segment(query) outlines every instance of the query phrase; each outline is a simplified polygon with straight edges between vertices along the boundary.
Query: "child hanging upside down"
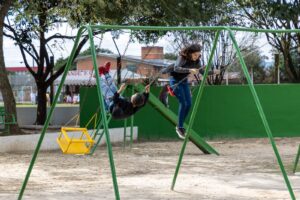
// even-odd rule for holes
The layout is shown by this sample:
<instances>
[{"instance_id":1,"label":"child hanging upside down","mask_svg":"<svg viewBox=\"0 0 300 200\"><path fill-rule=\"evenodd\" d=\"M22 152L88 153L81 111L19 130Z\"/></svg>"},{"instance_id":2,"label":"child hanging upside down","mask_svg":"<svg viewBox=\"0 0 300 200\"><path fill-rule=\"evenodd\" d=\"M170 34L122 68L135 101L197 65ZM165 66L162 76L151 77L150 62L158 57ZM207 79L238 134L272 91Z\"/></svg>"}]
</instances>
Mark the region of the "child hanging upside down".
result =
<instances>
[{"instance_id":1,"label":"child hanging upside down","mask_svg":"<svg viewBox=\"0 0 300 200\"><path fill-rule=\"evenodd\" d=\"M135 94L131 96L130 100L125 99L125 98L120 95L122 91L126 88L126 84L122 84L119 89L115 85L114 81L109 73L111 63L107 62L104 66L100 66L98 69L100 77L100 85L104 100L106 111L110 112L112 114L112 118L115 119L124 119L129 117L134 114L144 106L148 100L149 93L150 89L150 85L145 86L145 92L143 93L135 93Z\"/></svg>"}]
</instances>

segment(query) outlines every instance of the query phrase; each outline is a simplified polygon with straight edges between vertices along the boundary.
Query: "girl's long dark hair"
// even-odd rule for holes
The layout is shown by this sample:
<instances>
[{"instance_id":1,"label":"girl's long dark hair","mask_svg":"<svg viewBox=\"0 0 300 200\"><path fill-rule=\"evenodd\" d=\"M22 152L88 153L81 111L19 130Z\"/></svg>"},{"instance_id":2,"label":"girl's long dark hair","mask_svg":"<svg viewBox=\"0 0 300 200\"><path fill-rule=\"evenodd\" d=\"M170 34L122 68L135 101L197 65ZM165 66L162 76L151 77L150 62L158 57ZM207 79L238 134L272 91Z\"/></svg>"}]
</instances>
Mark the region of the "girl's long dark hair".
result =
<instances>
[{"instance_id":1,"label":"girl's long dark hair","mask_svg":"<svg viewBox=\"0 0 300 200\"><path fill-rule=\"evenodd\" d=\"M191 60L191 54L196 52L200 52L202 48L203 47L199 44L192 44L186 47L181 50L180 55L181 56L188 60Z\"/></svg>"}]
</instances>

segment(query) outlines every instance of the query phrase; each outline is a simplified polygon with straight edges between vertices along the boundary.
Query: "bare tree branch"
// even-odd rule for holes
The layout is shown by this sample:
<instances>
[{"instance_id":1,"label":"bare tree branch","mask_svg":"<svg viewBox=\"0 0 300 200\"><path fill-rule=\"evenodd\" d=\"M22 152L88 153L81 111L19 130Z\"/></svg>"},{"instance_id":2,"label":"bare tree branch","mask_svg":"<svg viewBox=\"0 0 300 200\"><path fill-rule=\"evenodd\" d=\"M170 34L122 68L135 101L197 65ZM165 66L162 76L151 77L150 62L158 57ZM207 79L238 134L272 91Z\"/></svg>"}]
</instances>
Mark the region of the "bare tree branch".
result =
<instances>
[{"instance_id":1,"label":"bare tree branch","mask_svg":"<svg viewBox=\"0 0 300 200\"><path fill-rule=\"evenodd\" d=\"M22 57L24 61L25 66L33 76L35 79L36 77L36 73L33 71L28 63L24 50L23 46L22 45L18 45L20 49Z\"/></svg>"},{"instance_id":2,"label":"bare tree branch","mask_svg":"<svg viewBox=\"0 0 300 200\"><path fill-rule=\"evenodd\" d=\"M53 81L59 77L64 71L67 63L66 63L61 67L46 81L46 85L49 86L51 85ZM88 41L89 37L88 35L85 35L81 42L79 44L76 50L74 55L74 59L71 61L73 62L79 54L82 48L85 44ZM93 32L93 36L94 36L98 34L103 33L103 31L99 30L101 31L95 31ZM106 31L108 31L107 29Z\"/></svg>"},{"instance_id":3,"label":"bare tree branch","mask_svg":"<svg viewBox=\"0 0 300 200\"><path fill-rule=\"evenodd\" d=\"M69 39L73 40L77 37L75 36L65 36L58 33L54 35L53 35L46 39L46 43L47 43L52 40L55 39Z\"/></svg>"},{"instance_id":4,"label":"bare tree branch","mask_svg":"<svg viewBox=\"0 0 300 200\"><path fill-rule=\"evenodd\" d=\"M4 35L12 39L12 40L16 41L16 42L19 47L22 46L23 50L25 50L28 55L30 55L38 65L39 62L38 59L38 52L36 50L35 46L31 43L26 43L26 45L28 45L34 54L33 54L23 45L21 41L19 41L19 38L15 29L13 29L10 25L4 24L4 27L8 29L9 31L13 33L13 36L6 33L4 33Z\"/></svg>"}]
</instances>

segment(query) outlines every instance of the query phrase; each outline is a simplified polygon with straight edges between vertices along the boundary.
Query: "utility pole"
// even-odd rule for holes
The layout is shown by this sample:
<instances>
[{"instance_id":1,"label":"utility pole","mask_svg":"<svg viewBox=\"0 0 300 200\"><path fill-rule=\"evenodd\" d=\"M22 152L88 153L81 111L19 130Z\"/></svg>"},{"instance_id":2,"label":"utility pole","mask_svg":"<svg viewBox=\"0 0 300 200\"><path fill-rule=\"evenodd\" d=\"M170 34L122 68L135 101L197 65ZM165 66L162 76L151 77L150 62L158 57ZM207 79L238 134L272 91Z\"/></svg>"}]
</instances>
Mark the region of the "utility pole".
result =
<instances>
[{"instance_id":1,"label":"utility pole","mask_svg":"<svg viewBox=\"0 0 300 200\"><path fill-rule=\"evenodd\" d=\"M52 105L54 97L54 81L53 81L50 86L50 105ZM50 61L51 69L50 74L51 78L53 76L54 64L54 55L53 55L51 56L50 57Z\"/></svg>"},{"instance_id":2,"label":"utility pole","mask_svg":"<svg viewBox=\"0 0 300 200\"><path fill-rule=\"evenodd\" d=\"M121 69L122 65L121 56L119 49L115 41L115 37L112 37L113 41L118 52L119 57L118 55L117 60L117 84L120 85L121 83Z\"/></svg>"},{"instance_id":3,"label":"utility pole","mask_svg":"<svg viewBox=\"0 0 300 200\"><path fill-rule=\"evenodd\" d=\"M274 62L275 70L275 75L274 73L275 78L275 82L278 84L280 84L280 77L279 62L279 53L275 53L274 55L275 59L275 64Z\"/></svg>"},{"instance_id":4,"label":"utility pole","mask_svg":"<svg viewBox=\"0 0 300 200\"><path fill-rule=\"evenodd\" d=\"M50 75L52 78L54 71L54 54L52 50L51 49L47 43L47 46L52 55L51 57L50 55L50 65L51 69L50 71ZM50 92L49 96L50 100L50 105L52 105L54 98L54 81L53 81L50 86Z\"/></svg>"},{"instance_id":5,"label":"utility pole","mask_svg":"<svg viewBox=\"0 0 300 200\"><path fill-rule=\"evenodd\" d=\"M122 64L121 60L121 56L118 56L117 59L117 84L120 85L121 83L121 68Z\"/></svg>"},{"instance_id":6,"label":"utility pole","mask_svg":"<svg viewBox=\"0 0 300 200\"><path fill-rule=\"evenodd\" d=\"M300 67L300 44L297 45L299 45L297 49L298 53L298 70Z\"/></svg>"}]
</instances>

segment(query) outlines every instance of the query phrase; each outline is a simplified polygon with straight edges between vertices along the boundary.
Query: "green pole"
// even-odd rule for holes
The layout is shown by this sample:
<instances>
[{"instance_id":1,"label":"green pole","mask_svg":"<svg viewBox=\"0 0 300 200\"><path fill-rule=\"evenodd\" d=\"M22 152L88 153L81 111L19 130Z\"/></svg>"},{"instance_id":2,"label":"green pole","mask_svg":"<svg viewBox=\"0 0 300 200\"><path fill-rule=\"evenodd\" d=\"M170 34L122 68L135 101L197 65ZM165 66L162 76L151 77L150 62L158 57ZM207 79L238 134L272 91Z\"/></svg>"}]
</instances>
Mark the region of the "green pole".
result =
<instances>
[{"instance_id":1,"label":"green pole","mask_svg":"<svg viewBox=\"0 0 300 200\"><path fill-rule=\"evenodd\" d=\"M134 118L135 117L131 116L131 121L130 134L130 150L132 148L133 140L133 130Z\"/></svg>"},{"instance_id":2,"label":"green pole","mask_svg":"<svg viewBox=\"0 0 300 200\"><path fill-rule=\"evenodd\" d=\"M130 150L132 148L133 140L133 131L134 119L134 115L131 116L131 120L130 135ZM134 93L134 88L132 85L132 96Z\"/></svg>"},{"instance_id":3,"label":"green pole","mask_svg":"<svg viewBox=\"0 0 300 200\"><path fill-rule=\"evenodd\" d=\"M104 134L104 129L103 129L97 140L97 141L94 145L89 155L93 155L101 140ZM98 124L97 129L95 134L99 134L98 133L102 125L102 121L100 122L101 124ZM112 115L110 115L107 121L108 125L109 124L112 117L110 116Z\"/></svg>"},{"instance_id":4,"label":"green pole","mask_svg":"<svg viewBox=\"0 0 300 200\"><path fill-rule=\"evenodd\" d=\"M300 29L280 29L278 30L266 29L248 28L242 27L214 26L187 26L189 27L183 26L138 26L118 25L92 25L91 27L94 29L107 29L116 30L120 29L133 30L154 30L169 31L173 31L177 30L179 31L194 30L198 31L201 30L206 31L204 30L215 31L228 30L230 27L230 30L244 32L253 32L258 33L256 32L265 33L300 33Z\"/></svg>"},{"instance_id":5,"label":"green pole","mask_svg":"<svg viewBox=\"0 0 300 200\"><path fill-rule=\"evenodd\" d=\"M298 150L295 161L293 169L293 173L295 173L297 168L298 163L300 154L300 146L299 144Z\"/></svg>"},{"instance_id":6,"label":"green pole","mask_svg":"<svg viewBox=\"0 0 300 200\"><path fill-rule=\"evenodd\" d=\"M89 154L89 155L93 155L101 140L104 134L104 131L106 130L103 129L97 140L97 141L94 145L90 153ZM98 136L99 131L103 124L103 120L101 117L101 122L99 118L99 121L99 123L98 121L96 132L94 134L93 138L95 141L97 134ZM109 124L112 118L112 116L110 113L108 116L107 124ZM121 95L122 95L124 91L122 91Z\"/></svg>"},{"instance_id":7,"label":"green pole","mask_svg":"<svg viewBox=\"0 0 300 200\"><path fill-rule=\"evenodd\" d=\"M65 69L59 86L55 96L54 101L47 116L45 123L40 136L36 147L34 152L28 169L26 175L19 193L18 200L21 200L23 196L25 190L33 168L35 162L40 149L42 143L46 132L55 107L64 82L65 80L70 67L73 59L75 55L76 49L78 45L80 37L82 33L83 29L87 28L85 27L81 27L78 31L74 45L70 56L67 62L67 64Z\"/></svg>"},{"instance_id":8,"label":"green pole","mask_svg":"<svg viewBox=\"0 0 300 200\"><path fill-rule=\"evenodd\" d=\"M196 98L194 107L192 110L192 111L189 123L186 134L181 150L176 168L172 183L171 190L174 190L175 185L178 174L183 157L183 156L186 146L189 136L190 138L190 133L193 125L196 114L197 113L201 97L203 92L206 79L209 69L210 64L211 66L212 61L216 48L217 43L220 33L220 31L217 31L215 35L215 38L213 42L213 46L210 55L209 60L204 72L203 79L198 90L198 93Z\"/></svg>"},{"instance_id":9,"label":"green pole","mask_svg":"<svg viewBox=\"0 0 300 200\"><path fill-rule=\"evenodd\" d=\"M89 36L91 50L93 63L94 69L95 72L97 85L98 99L100 103L100 107L102 111L101 113L103 121L103 127L105 131L106 140L108 153L110 164L111 171L113 182L114 190L116 199L119 200L120 198L117 180L116 176L116 172L114 163L112 149L108 127L104 103L104 100L102 94L101 88L99 84L100 79L98 71L95 48L93 39L93 35L91 26L87 26L87 28Z\"/></svg>"},{"instance_id":10,"label":"green pole","mask_svg":"<svg viewBox=\"0 0 300 200\"><path fill-rule=\"evenodd\" d=\"M93 140L95 140L97 135L98 135L98 133L103 123L103 121L104 120L100 119L99 120L97 123L96 130L93 136Z\"/></svg>"},{"instance_id":11,"label":"green pole","mask_svg":"<svg viewBox=\"0 0 300 200\"><path fill-rule=\"evenodd\" d=\"M123 143L123 150L125 150L126 144L127 130L127 119L124 119L124 128Z\"/></svg>"},{"instance_id":12,"label":"green pole","mask_svg":"<svg viewBox=\"0 0 300 200\"><path fill-rule=\"evenodd\" d=\"M290 194L291 199L295 200L295 197L287 175L283 164L279 153L277 149L277 147L273 138L273 136L266 118L262 107L255 89L247 69L246 65L242 56L239 48L236 41L231 29L229 27L228 30L230 37L237 52L242 68L243 71L248 83L251 92L253 97L260 116L267 134L269 138L271 144L276 157L279 165L286 184Z\"/></svg>"}]
</instances>

